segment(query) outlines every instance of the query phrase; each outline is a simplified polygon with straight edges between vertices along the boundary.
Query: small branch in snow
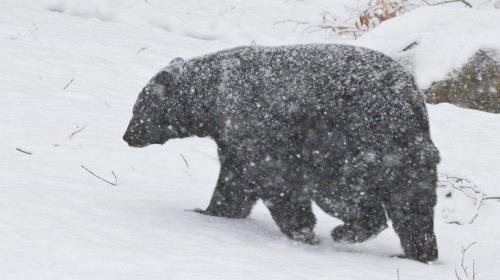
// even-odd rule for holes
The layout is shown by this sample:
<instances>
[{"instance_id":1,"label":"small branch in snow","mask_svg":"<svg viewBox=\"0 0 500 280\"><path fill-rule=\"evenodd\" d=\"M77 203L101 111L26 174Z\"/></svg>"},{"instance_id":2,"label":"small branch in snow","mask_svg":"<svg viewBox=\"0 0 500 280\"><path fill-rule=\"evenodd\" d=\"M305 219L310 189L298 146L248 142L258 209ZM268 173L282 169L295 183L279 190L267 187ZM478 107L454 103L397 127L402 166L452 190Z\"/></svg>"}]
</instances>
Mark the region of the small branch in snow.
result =
<instances>
[{"instance_id":1,"label":"small branch in snow","mask_svg":"<svg viewBox=\"0 0 500 280\"><path fill-rule=\"evenodd\" d=\"M462 246L461 253L461 269L460 271L456 269L455 270L455 275L457 279L458 280L475 280L477 274L475 270L475 260L472 261L472 270L469 270L469 269L465 263L465 256L467 252L472 246L476 244L475 240L474 242L465 247Z\"/></svg>"},{"instance_id":2,"label":"small branch in snow","mask_svg":"<svg viewBox=\"0 0 500 280\"><path fill-rule=\"evenodd\" d=\"M417 43L419 42L415 41L413 42L401 50L403 52L405 52L413 48L419 44Z\"/></svg>"},{"instance_id":3,"label":"small branch in snow","mask_svg":"<svg viewBox=\"0 0 500 280\"><path fill-rule=\"evenodd\" d=\"M482 199L483 201L486 200L500 200L500 196L487 196Z\"/></svg>"},{"instance_id":4,"label":"small branch in snow","mask_svg":"<svg viewBox=\"0 0 500 280\"><path fill-rule=\"evenodd\" d=\"M293 30L295 31L301 26L306 25L306 28L310 27L312 25L308 22L304 21L300 21L288 19L287 20L283 20L279 21L273 23L273 26L275 26L279 24L286 24L290 23L295 24L295 26Z\"/></svg>"},{"instance_id":5,"label":"small branch in snow","mask_svg":"<svg viewBox=\"0 0 500 280\"><path fill-rule=\"evenodd\" d=\"M458 185L458 186L451 182L447 181L440 181L439 184L440 187L446 187L446 185L447 185L454 189L463 193L464 195L473 200L475 200L477 199L476 195L481 195L481 192L476 192L476 190L471 189L475 194L475 196L472 195L466 192L469 188L465 186L461 185ZM455 183L457 183L456 180Z\"/></svg>"},{"instance_id":6,"label":"small branch in snow","mask_svg":"<svg viewBox=\"0 0 500 280\"><path fill-rule=\"evenodd\" d=\"M113 186L117 186L117 177L113 170L111 172L114 178L114 182L111 182L97 175L93 172L83 165L81 165L82 168L97 178Z\"/></svg>"},{"instance_id":7,"label":"small branch in snow","mask_svg":"<svg viewBox=\"0 0 500 280\"><path fill-rule=\"evenodd\" d=\"M73 83L74 79L73 77L63 88L63 90L65 90Z\"/></svg>"},{"instance_id":8,"label":"small branch in snow","mask_svg":"<svg viewBox=\"0 0 500 280\"><path fill-rule=\"evenodd\" d=\"M317 25L311 25L307 27L302 31L305 32L307 31L310 34L324 30L330 30L334 33L341 35L349 35L356 39L360 36L360 31L357 29L353 27L338 25L321 24Z\"/></svg>"},{"instance_id":9,"label":"small branch in snow","mask_svg":"<svg viewBox=\"0 0 500 280\"><path fill-rule=\"evenodd\" d=\"M79 133L85 129L87 125L86 124L82 127L80 128L79 129L77 125L77 131L76 129L73 133L72 131L71 135L67 138L70 139L75 135Z\"/></svg>"},{"instance_id":10,"label":"small branch in snow","mask_svg":"<svg viewBox=\"0 0 500 280\"><path fill-rule=\"evenodd\" d=\"M311 23L304 21L300 21L288 19L286 20L284 20L278 21L272 24L275 25L287 23L293 23L297 25L308 25Z\"/></svg>"},{"instance_id":11,"label":"small branch in snow","mask_svg":"<svg viewBox=\"0 0 500 280\"><path fill-rule=\"evenodd\" d=\"M470 3L465 0L449 0L445 1L436 3L430 3L427 1L422 1L426 4L430 6L434 6L446 4L457 2L463 3L466 6L470 8L474 8L473 7Z\"/></svg>"},{"instance_id":12,"label":"small branch in snow","mask_svg":"<svg viewBox=\"0 0 500 280\"><path fill-rule=\"evenodd\" d=\"M113 170L111 170L111 172L114 178L115 182L115 186L117 186L117 177Z\"/></svg>"},{"instance_id":13,"label":"small branch in snow","mask_svg":"<svg viewBox=\"0 0 500 280\"><path fill-rule=\"evenodd\" d=\"M148 48L149 47L144 46L146 47L143 47L136 52L136 54L139 54Z\"/></svg>"},{"instance_id":14,"label":"small branch in snow","mask_svg":"<svg viewBox=\"0 0 500 280\"><path fill-rule=\"evenodd\" d=\"M472 224L476 220L479 215L480 208L481 208L485 200L495 200L500 201L500 196L489 196L480 189L480 187L475 184L471 181L463 178L451 176L444 174L439 174L439 180L438 187L449 187L461 192L470 199L474 201L475 212L473 216L467 224ZM454 222L454 223L462 225L462 223Z\"/></svg>"},{"instance_id":15,"label":"small branch in snow","mask_svg":"<svg viewBox=\"0 0 500 280\"><path fill-rule=\"evenodd\" d=\"M274 25L291 23L295 24L294 31L296 31L299 27L304 26L301 32L306 32L310 34L321 31L325 30L329 30L336 34L343 35L349 35L356 39L358 38L360 34L359 30L354 27L344 26L340 25L320 24L315 25L305 21L300 21L288 19L286 20L278 21L272 24Z\"/></svg>"},{"instance_id":16,"label":"small branch in snow","mask_svg":"<svg viewBox=\"0 0 500 280\"><path fill-rule=\"evenodd\" d=\"M483 201L488 200L499 200L500 202L500 197L496 196L487 196L487 195L483 193L481 197L478 199L477 200L475 206L475 214L471 220L470 220L469 224L471 224L475 221L479 214L479 211L483 203Z\"/></svg>"},{"instance_id":17,"label":"small branch in snow","mask_svg":"<svg viewBox=\"0 0 500 280\"><path fill-rule=\"evenodd\" d=\"M189 168L189 165L186 159L181 152L180 155L184 161L187 167Z\"/></svg>"},{"instance_id":18,"label":"small branch in snow","mask_svg":"<svg viewBox=\"0 0 500 280\"><path fill-rule=\"evenodd\" d=\"M469 189L475 192L476 193L481 193L481 192L477 186L470 181L470 180L454 176L443 175L448 179L452 179L457 181L455 182L462 183L466 183L472 185L472 186L465 186L462 188L466 189Z\"/></svg>"},{"instance_id":19,"label":"small branch in snow","mask_svg":"<svg viewBox=\"0 0 500 280\"><path fill-rule=\"evenodd\" d=\"M485 196L484 193L481 197L476 200L475 205L475 213L471 220L470 219L469 224L472 224L476 220L479 215L479 211L482 205L482 202Z\"/></svg>"},{"instance_id":20,"label":"small branch in snow","mask_svg":"<svg viewBox=\"0 0 500 280\"><path fill-rule=\"evenodd\" d=\"M21 149L20 148L16 148L16 150L20 152L25 154L32 155L32 153Z\"/></svg>"},{"instance_id":21,"label":"small branch in snow","mask_svg":"<svg viewBox=\"0 0 500 280\"><path fill-rule=\"evenodd\" d=\"M461 2L465 5L470 8L473 8L473 6L468 2L464 0L459 0L459 2Z\"/></svg>"},{"instance_id":22,"label":"small branch in snow","mask_svg":"<svg viewBox=\"0 0 500 280\"><path fill-rule=\"evenodd\" d=\"M400 280L400 278L399 267L397 270L397 279Z\"/></svg>"}]
</instances>

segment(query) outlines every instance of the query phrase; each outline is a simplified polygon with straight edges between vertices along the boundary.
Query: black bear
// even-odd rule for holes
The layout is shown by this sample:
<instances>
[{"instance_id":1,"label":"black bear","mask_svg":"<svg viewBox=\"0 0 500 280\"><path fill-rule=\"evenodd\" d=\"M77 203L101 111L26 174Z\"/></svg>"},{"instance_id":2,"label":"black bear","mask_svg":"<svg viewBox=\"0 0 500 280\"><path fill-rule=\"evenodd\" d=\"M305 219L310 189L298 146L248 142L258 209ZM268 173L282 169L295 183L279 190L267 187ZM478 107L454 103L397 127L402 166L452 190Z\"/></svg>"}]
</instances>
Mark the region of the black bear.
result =
<instances>
[{"instance_id":1,"label":"black bear","mask_svg":"<svg viewBox=\"0 0 500 280\"><path fill-rule=\"evenodd\" d=\"M163 144L169 139L193 136L210 137L217 143L221 168L215 190L208 207L198 212L208 215L233 218L246 218L257 200L262 199L282 232L292 239L312 244L317 242L313 230L316 220L310 205L313 201L325 212L343 221L343 225L336 227L332 232L333 239L342 242L362 242L374 236L387 227L387 217L392 220L393 226L399 237L406 257L423 262L437 260L438 252L433 226L433 211L436 201L436 166L439 161L439 154L430 137L428 120L424 99L415 84L413 77L394 60L378 52L354 46L325 44L272 47L249 46L226 50L188 60L176 59L152 78L139 95L133 110L133 117L123 138L130 146L141 147L151 144Z\"/></svg>"}]
</instances>

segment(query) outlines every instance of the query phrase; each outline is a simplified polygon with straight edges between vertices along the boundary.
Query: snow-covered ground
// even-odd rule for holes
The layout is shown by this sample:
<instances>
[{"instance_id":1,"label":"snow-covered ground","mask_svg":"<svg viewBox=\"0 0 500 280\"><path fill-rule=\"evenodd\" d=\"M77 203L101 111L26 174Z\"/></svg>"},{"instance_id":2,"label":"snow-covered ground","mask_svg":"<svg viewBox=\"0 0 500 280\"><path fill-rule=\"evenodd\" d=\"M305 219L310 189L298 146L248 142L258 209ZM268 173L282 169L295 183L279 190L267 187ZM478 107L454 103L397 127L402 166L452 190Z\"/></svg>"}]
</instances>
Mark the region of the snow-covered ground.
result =
<instances>
[{"instance_id":1,"label":"snow-covered ground","mask_svg":"<svg viewBox=\"0 0 500 280\"><path fill-rule=\"evenodd\" d=\"M215 144L208 139L195 138L171 141L165 145L131 149L120 139L131 116L132 106L140 89L156 71L178 56L189 57L244 44L276 45L309 42L343 42L347 40L324 31L311 33L297 28L297 22L319 22L326 12L347 19L360 2L348 0L291 0L135 1L129 0L57 1L1 0L0 8L0 279L381 279L405 279L457 279L454 270L461 272L461 246L476 242L466 254L465 263L471 271L475 259L476 279L498 279L500 274L500 239L499 202L486 200L473 224L468 224L475 212L473 201L454 189L440 187L435 219L441 260L430 265L389 257L401 252L397 237L390 228L367 243L352 245L334 244L328 232L340 222L316 209L318 224L316 230L322 242L318 247L293 243L281 234L262 205L258 205L248 220L232 220L203 216L184 210L207 206L219 169ZM500 33L499 10L477 11L460 8L425 8L399 18L399 25L410 24L413 29L389 35L391 20L354 43L369 46L395 56L397 50L416 39L422 43L415 48L415 70L421 86L459 65L475 46L498 44L491 35ZM489 195L500 195L500 116L442 104L429 107L433 138L442 154L441 173L470 179ZM427 57L433 45L430 35L441 24L453 32L465 26L475 27L467 34L447 35L442 42L467 42L462 54L460 47L453 47L449 55L440 48L435 56ZM114 183L112 171L116 174L118 186L109 185L85 171L81 165ZM440 15L440 20L418 26L418 19ZM462 20L454 28L451 22L458 17Z\"/></svg>"}]
</instances>

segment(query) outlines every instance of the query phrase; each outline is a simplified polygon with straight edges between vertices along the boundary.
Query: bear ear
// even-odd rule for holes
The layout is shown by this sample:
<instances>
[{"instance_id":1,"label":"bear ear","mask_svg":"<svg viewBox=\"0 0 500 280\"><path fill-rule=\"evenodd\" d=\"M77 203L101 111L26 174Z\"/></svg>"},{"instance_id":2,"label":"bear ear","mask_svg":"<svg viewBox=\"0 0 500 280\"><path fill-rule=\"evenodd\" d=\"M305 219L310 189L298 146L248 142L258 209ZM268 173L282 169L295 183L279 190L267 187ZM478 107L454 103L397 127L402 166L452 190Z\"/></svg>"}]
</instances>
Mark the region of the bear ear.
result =
<instances>
[{"instance_id":1,"label":"bear ear","mask_svg":"<svg viewBox=\"0 0 500 280\"><path fill-rule=\"evenodd\" d=\"M177 57L173 59L169 64L170 65L175 64L179 64L184 62L185 61L184 59L180 57Z\"/></svg>"},{"instance_id":2,"label":"bear ear","mask_svg":"<svg viewBox=\"0 0 500 280\"><path fill-rule=\"evenodd\" d=\"M165 86L168 86L173 84L173 78L172 74L166 71L161 71L154 77L153 81L157 84L161 84Z\"/></svg>"}]
</instances>

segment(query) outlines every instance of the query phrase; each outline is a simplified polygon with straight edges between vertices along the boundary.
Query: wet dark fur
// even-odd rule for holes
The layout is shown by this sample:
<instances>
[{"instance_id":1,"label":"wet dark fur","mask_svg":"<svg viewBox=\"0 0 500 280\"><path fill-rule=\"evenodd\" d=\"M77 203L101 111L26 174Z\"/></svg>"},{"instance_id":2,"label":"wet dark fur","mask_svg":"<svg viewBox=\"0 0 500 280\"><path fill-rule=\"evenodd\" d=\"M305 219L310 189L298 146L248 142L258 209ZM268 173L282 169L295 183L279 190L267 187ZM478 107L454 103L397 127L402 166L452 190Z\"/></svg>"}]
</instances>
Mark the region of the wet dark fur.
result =
<instances>
[{"instance_id":1,"label":"wet dark fur","mask_svg":"<svg viewBox=\"0 0 500 280\"><path fill-rule=\"evenodd\" d=\"M134 114L124 138L130 145L139 147L156 143L161 144L172 138L196 136L213 138L218 145L221 170L213 196L207 209L199 212L209 215L233 218L247 218L256 200L262 199L282 232L292 239L310 243L317 243L313 230L315 219L311 206L312 200L327 213L342 220L344 224L335 228L332 233L334 240L344 242L362 242L374 236L387 227L387 217L391 220L400 239L406 257L424 262L437 259L438 253L433 227L433 208L436 202L436 166L440 157L431 140L424 101L410 74L394 61L383 54L362 48L340 45L299 45L279 47L241 47L184 61L176 60L156 75L140 94L134 109Z\"/></svg>"}]
</instances>

